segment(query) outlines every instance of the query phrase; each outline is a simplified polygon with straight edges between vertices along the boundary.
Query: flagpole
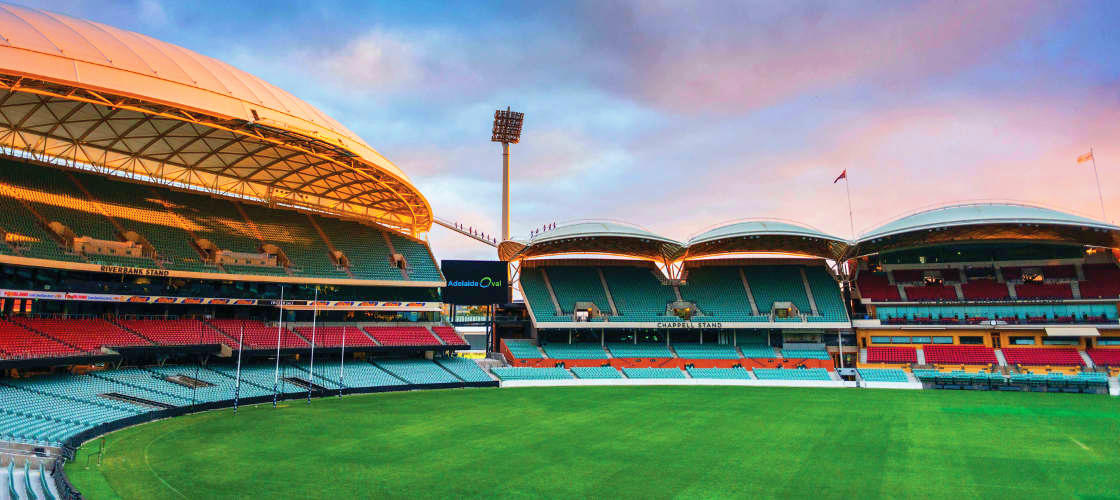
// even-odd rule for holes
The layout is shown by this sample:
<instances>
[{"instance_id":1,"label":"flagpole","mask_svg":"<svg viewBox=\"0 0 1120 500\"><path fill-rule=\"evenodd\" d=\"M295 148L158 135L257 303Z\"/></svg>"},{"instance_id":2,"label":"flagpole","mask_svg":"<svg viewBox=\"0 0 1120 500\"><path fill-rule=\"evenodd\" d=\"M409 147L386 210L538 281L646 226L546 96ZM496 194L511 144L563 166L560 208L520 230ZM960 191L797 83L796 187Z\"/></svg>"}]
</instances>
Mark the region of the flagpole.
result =
<instances>
[{"instance_id":1,"label":"flagpole","mask_svg":"<svg viewBox=\"0 0 1120 500\"><path fill-rule=\"evenodd\" d=\"M239 344L235 382L234 413L236 415L239 403L240 385L241 361L243 346L244 322L241 325L239 336Z\"/></svg>"},{"instance_id":2,"label":"flagpole","mask_svg":"<svg viewBox=\"0 0 1120 500\"><path fill-rule=\"evenodd\" d=\"M846 174L846 169L845 171L845 177L844 177L848 203L849 207L849 219L851 236L854 240L856 236L854 230L854 222L850 192L850 187L849 180Z\"/></svg>"},{"instance_id":3,"label":"flagpole","mask_svg":"<svg viewBox=\"0 0 1120 500\"><path fill-rule=\"evenodd\" d=\"M310 368L310 380L308 386L307 403L310 404L311 400L312 390L314 386L315 379L314 368L314 354L316 338L317 313L318 289L317 286L314 293L313 312L312 339L311 340Z\"/></svg>"},{"instance_id":4,"label":"flagpole","mask_svg":"<svg viewBox=\"0 0 1120 500\"><path fill-rule=\"evenodd\" d=\"M342 344L340 361L339 384L339 392L338 397L341 398L343 391L343 378L344 370L345 348L347 326L344 324L342 335Z\"/></svg>"},{"instance_id":5,"label":"flagpole","mask_svg":"<svg viewBox=\"0 0 1120 500\"><path fill-rule=\"evenodd\" d=\"M1105 211L1105 207L1103 201L1103 196L1099 179L1099 175L1096 164L1095 159L1095 154L1093 151L1092 147L1090 147L1090 157L1092 160L1094 170L1094 174L1098 191L1098 195L1101 208L1102 212L1102 221L1108 222Z\"/></svg>"},{"instance_id":6,"label":"flagpole","mask_svg":"<svg viewBox=\"0 0 1120 500\"><path fill-rule=\"evenodd\" d=\"M284 295L285 289L282 284L279 306L279 320L277 332L277 338L276 361L274 375L274 387L273 408L277 407L277 402L279 386L279 377L280 349L283 320L283 315Z\"/></svg>"}]
</instances>

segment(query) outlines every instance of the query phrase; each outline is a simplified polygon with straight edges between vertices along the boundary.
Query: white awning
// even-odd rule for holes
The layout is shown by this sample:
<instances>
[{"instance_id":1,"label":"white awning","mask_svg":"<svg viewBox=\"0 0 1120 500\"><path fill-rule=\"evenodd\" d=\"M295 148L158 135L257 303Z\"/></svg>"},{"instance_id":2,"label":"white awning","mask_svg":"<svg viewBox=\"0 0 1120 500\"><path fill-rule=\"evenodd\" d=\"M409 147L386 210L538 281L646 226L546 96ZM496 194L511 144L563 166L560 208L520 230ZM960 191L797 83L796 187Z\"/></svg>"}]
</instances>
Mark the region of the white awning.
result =
<instances>
[{"instance_id":1,"label":"white awning","mask_svg":"<svg viewBox=\"0 0 1120 500\"><path fill-rule=\"evenodd\" d=\"M1047 337L1097 337L1100 335L1097 328L1089 327L1047 327L1045 329Z\"/></svg>"}]
</instances>

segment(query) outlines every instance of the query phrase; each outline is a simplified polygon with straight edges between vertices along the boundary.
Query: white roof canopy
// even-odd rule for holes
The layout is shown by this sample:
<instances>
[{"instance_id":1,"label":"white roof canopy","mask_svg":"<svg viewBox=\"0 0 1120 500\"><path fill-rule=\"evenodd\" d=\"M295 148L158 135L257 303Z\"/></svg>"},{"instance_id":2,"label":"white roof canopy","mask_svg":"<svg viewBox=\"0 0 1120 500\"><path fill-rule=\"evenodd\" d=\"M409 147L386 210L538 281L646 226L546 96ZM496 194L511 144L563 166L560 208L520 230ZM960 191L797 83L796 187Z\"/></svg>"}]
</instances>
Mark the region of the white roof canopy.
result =
<instances>
[{"instance_id":1,"label":"white roof canopy","mask_svg":"<svg viewBox=\"0 0 1120 500\"><path fill-rule=\"evenodd\" d=\"M1100 336L1098 329L1093 327L1047 327L1045 329L1047 337L1096 337Z\"/></svg>"}]
</instances>

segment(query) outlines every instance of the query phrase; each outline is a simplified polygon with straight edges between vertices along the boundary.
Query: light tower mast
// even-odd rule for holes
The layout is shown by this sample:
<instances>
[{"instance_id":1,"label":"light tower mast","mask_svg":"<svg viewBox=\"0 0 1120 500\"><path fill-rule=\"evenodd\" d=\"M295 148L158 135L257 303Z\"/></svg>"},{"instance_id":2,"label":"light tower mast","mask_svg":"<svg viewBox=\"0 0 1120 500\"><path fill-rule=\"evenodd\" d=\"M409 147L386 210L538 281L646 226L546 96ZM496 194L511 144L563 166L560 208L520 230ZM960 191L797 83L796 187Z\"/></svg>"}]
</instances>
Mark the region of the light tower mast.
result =
<instances>
[{"instance_id":1,"label":"light tower mast","mask_svg":"<svg viewBox=\"0 0 1120 500\"><path fill-rule=\"evenodd\" d=\"M505 241L510 238L509 189L509 145L519 143L522 128L524 113L512 112L508 106L506 110L495 110L494 117L491 142L502 142L503 166L502 181L501 241Z\"/></svg>"}]
</instances>

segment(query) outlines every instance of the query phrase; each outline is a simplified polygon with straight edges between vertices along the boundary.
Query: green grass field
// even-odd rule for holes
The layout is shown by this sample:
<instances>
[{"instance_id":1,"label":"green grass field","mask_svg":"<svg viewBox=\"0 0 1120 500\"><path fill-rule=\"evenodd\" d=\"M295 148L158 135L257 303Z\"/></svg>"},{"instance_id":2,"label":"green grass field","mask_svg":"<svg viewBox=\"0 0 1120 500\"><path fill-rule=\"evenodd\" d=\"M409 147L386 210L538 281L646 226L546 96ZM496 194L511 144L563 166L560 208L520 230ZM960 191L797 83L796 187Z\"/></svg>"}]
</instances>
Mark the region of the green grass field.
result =
<instances>
[{"instance_id":1,"label":"green grass field","mask_svg":"<svg viewBox=\"0 0 1120 500\"><path fill-rule=\"evenodd\" d=\"M590 388L483 389L395 393L284 403L284 408L244 407L236 417L227 409L140 425L108 435L102 466L86 466L88 452L97 448L97 441L86 444L66 470L74 485L89 498L289 498L618 497L665 498L669 497L958 498L1103 498L1120 496L1120 400L1105 396L1023 393L714 387L598 387Z\"/></svg>"}]
</instances>

